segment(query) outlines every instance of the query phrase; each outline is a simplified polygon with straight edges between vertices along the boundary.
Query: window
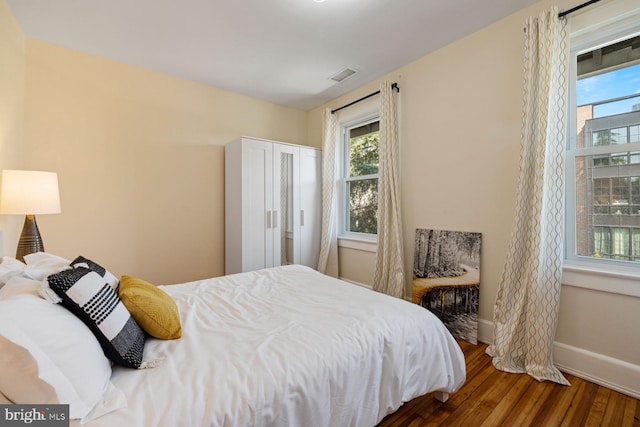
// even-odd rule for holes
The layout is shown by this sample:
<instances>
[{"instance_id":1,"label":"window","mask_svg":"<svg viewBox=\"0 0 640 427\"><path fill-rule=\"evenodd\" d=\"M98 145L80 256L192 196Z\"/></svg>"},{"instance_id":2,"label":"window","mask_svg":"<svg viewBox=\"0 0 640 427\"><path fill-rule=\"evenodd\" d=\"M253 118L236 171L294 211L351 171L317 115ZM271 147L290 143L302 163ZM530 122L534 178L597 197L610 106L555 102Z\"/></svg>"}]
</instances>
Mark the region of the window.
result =
<instances>
[{"instance_id":1,"label":"window","mask_svg":"<svg viewBox=\"0 0 640 427\"><path fill-rule=\"evenodd\" d=\"M370 239L377 236L378 200L379 143L379 120L375 118L367 121L362 121L351 125L344 128L343 147L342 185L343 193L343 236Z\"/></svg>"},{"instance_id":2,"label":"window","mask_svg":"<svg viewBox=\"0 0 640 427\"><path fill-rule=\"evenodd\" d=\"M591 21L591 26L572 25L570 74L569 125L566 164L567 213L566 220L565 271L578 268L628 277L640 273L640 30L638 10L617 20L613 19L603 20L600 9L582 22Z\"/></svg>"},{"instance_id":3,"label":"window","mask_svg":"<svg viewBox=\"0 0 640 427\"><path fill-rule=\"evenodd\" d=\"M640 201L638 197L638 185L640 181L640 160L637 131L640 126L640 71L640 56L633 52L635 46L640 47L640 36L635 36L576 55L576 145L569 152L568 161L575 165L573 180L576 197L575 210L575 256L637 262L639 254L634 251L633 239L640 231Z\"/></svg>"}]
</instances>

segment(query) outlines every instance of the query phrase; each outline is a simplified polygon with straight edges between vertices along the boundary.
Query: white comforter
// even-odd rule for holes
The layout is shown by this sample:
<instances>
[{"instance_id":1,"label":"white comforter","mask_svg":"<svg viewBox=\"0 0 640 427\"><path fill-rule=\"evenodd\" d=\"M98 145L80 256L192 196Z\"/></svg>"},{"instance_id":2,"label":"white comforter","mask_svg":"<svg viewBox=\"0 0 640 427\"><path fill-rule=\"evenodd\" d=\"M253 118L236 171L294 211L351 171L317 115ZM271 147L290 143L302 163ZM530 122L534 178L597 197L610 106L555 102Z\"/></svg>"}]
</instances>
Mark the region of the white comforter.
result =
<instances>
[{"instance_id":1,"label":"white comforter","mask_svg":"<svg viewBox=\"0 0 640 427\"><path fill-rule=\"evenodd\" d=\"M302 426L373 426L408 400L434 390L455 392L465 380L465 362L459 346L437 318L419 306L328 277L302 266L287 266L177 285L161 287L178 303L183 326L183 338L173 341L147 340L144 360L165 358L160 366L142 371L115 367L111 382L125 393L129 406L89 422L89 426Z\"/></svg>"}]
</instances>

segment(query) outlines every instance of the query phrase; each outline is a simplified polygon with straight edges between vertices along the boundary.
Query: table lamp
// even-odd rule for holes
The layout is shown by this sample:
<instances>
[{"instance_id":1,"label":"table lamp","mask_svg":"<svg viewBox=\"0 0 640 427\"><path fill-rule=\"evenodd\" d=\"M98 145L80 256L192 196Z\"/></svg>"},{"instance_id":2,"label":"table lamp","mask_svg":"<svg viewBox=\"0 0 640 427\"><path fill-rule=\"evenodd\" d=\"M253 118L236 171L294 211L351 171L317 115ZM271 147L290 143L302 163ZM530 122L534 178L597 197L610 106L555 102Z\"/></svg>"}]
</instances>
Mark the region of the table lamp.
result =
<instances>
[{"instance_id":1,"label":"table lamp","mask_svg":"<svg viewBox=\"0 0 640 427\"><path fill-rule=\"evenodd\" d=\"M26 215L22 232L19 241L16 254L17 259L24 261L24 256L31 253L44 251L44 247L35 218L35 214L52 214L61 212L59 195L57 174L53 172L18 170L2 170L0 193L0 214L9 215Z\"/></svg>"}]
</instances>

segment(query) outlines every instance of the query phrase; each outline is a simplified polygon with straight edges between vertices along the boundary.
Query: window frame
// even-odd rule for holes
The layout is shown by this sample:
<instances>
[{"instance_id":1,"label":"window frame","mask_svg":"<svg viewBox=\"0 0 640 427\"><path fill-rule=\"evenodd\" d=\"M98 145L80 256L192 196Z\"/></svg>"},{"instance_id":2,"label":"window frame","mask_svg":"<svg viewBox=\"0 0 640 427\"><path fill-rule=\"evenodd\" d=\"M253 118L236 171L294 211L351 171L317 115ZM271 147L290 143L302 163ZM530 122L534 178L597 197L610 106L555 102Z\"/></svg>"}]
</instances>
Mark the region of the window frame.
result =
<instances>
[{"instance_id":1,"label":"window frame","mask_svg":"<svg viewBox=\"0 0 640 427\"><path fill-rule=\"evenodd\" d=\"M379 169L377 174L364 175L356 177L348 177L349 155L349 131L351 129L375 122L380 120L379 110L360 115L347 121L340 123L341 137L339 154L340 152L338 205L339 211L339 230L338 237L340 246L353 248L354 249L375 251L377 246L378 234L373 234L349 231L349 203L347 187L349 182L371 179L375 178L379 180Z\"/></svg>"},{"instance_id":2,"label":"window frame","mask_svg":"<svg viewBox=\"0 0 640 427\"><path fill-rule=\"evenodd\" d=\"M569 49L569 75L567 135L567 150L565 154L565 184L566 192L565 207L565 243L564 264L562 281L563 285L573 286L611 293L640 297L640 284L637 279L640 274L640 262L604 259L576 255L576 203L575 162L577 157L585 156L610 155L610 146L598 146L576 149L577 104L576 106L577 55L640 34L640 12L631 1L623 1L595 8L571 20L572 31L570 35ZM631 152L640 150L640 142L616 145L619 152L626 151Z\"/></svg>"}]
</instances>

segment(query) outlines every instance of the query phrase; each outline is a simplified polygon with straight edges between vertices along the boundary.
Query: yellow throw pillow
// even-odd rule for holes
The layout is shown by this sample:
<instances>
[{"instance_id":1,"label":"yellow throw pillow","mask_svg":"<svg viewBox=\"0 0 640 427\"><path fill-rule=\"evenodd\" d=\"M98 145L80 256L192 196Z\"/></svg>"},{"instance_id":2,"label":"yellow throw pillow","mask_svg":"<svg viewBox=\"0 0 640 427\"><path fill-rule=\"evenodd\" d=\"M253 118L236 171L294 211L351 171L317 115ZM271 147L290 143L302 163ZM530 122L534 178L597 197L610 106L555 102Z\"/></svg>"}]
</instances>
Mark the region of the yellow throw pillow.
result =
<instances>
[{"instance_id":1,"label":"yellow throw pillow","mask_svg":"<svg viewBox=\"0 0 640 427\"><path fill-rule=\"evenodd\" d=\"M125 306L142 329L153 337L166 340L180 338L181 336L181 326L179 312L175 301L166 293L157 287L139 278L128 276L122 276L120 281L119 290L119 296Z\"/></svg>"}]
</instances>

